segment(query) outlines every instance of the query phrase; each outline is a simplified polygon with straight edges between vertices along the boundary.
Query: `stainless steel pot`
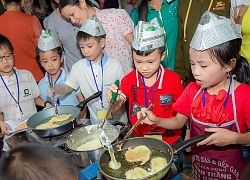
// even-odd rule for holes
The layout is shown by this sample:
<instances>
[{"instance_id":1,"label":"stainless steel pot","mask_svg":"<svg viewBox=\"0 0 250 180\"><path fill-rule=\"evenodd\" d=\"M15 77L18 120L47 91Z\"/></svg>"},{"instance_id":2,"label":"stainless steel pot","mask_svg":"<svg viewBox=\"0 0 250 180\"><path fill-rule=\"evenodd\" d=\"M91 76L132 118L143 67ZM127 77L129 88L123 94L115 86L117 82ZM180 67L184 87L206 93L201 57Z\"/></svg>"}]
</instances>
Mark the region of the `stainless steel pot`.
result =
<instances>
[{"instance_id":1,"label":"stainless steel pot","mask_svg":"<svg viewBox=\"0 0 250 180\"><path fill-rule=\"evenodd\" d=\"M96 125L91 125L80 128L72 133L67 137L66 142L65 144L70 151L74 152L82 157L82 161L88 161L92 163L99 160L100 156L102 155L105 150L101 145L97 147L84 150L79 150L78 148L82 145L90 142L94 140L99 140L97 136L95 134L94 129ZM104 125L107 127L111 127L107 129L113 129L112 133L108 133L109 140L112 142L116 142L115 141L118 137L120 133L127 129L127 127L124 123L118 122L113 122L115 123ZM116 126L121 126L121 128L120 129Z\"/></svg>"},{"instance_id":2,"label":"stainless steel pot","mask_svg":"<svg viewBox=\"0 0 250 180\"><path fill-rule=\"evenodd\" d=\"M71 157L73 160L74 164L78 166L79 167L84 168L90 165L91 163L91 161L90 160L87 152L75 152L69 151L71 152L67 152L71 155Z\"/></svg>"}]
</instances>

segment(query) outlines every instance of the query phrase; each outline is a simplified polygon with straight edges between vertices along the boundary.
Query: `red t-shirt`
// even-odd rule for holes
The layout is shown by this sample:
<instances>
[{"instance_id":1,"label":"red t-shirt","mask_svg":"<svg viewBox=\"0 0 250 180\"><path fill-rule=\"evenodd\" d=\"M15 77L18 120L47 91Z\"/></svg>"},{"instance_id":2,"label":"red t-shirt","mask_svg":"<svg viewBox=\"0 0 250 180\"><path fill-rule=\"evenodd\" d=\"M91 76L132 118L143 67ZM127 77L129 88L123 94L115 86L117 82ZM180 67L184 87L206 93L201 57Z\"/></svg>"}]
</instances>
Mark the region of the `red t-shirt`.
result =
<instances>
[{"instance_id":1,"label":"red t-shirt","mask_svg":"<svg viewBox=\"0 0 250 180\"><path fill-rule=\"evenodd\" d=\"M250 92L250 86L249 86L245 84L241 84L234 90L236 106L237 119L241 133L245 133L246 131L246 126L250 128L250 113L249 109L250 105L250 93L246 93L246 92ZM193 101L194 97L201 87L195 83L190 83L185 89L184 91L178 100L173 106L175 110L179 113L184 115L188 117L190 117L191 113L191 105ZM227 105L226 106L223 113L228 114L228 120L233 120L234 118L233 108L232 101L232 95L230 94ZM201 91L199 95L200 97L200 94L204 91ZM199 118L195 117L195 118L199 120Z\"/></svg>"},{"instance_id":2,"label":"red t-shirt","mask_svg":"<svg viewBox=\"0 0 250 180\"><path fill-rule=\"evenodd\" d=\"M155 105L152 110L155 115L159 117L171 117L175 116L176 112L171 105L176 101L183 91L183 86L182 86L180 77L175 73L169 70L164 68L161 66L156 83L151 87L146 87L147 93L148 105L150 105L152 100ZM120 89L129 101L129 117L133 126L137 120L136 112L136 108L141 106L145 106L145 100L144 87L140 73L134 70L128 74L123 78L121 82ZM139 124L135 130L135 137L143 137L143 132L157 131L161 131L163 134L163 140L171 145L179 139L181 134L181 130L167 130L163 128L158 127L155 125L150 126L145 124ZM152 91L154 88L154 94Z\"/></svg>"},{"instance_id":3,"label":"red t-shirt","mask_svg":"<svg viewBox=\"0 0 250 180\"><path fill-rule=\"evenodd\" d=\"M37 83L44 75L43 70L36 58L35 50L37 46L39 37L42 30L41 24L40 23L36 16L29 15L18 11L7 11L0 16L0 33L5 36L9 39L14 48L14 66L20 69L25 69L30 71L33 75Z\"/></svg>"}]
</instances>

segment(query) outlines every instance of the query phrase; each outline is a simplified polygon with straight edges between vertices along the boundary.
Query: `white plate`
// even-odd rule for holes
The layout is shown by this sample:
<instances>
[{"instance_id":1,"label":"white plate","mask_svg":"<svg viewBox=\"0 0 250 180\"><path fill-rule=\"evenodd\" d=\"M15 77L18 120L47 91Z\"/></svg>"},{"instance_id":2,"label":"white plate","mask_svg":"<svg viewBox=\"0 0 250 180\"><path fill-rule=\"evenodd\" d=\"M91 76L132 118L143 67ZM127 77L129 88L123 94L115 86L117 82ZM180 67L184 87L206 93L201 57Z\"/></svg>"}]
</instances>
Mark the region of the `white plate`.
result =
<instances>
[{"instance_id":1,"label":"white plate","mask_svg":"<svg viewBox=\"0 0 250 180\"><path fill-rule=\"evenodd\" d=\"M5 123L6 123L10 126L11 130L7 131L12 134L12 133L21 132L27 129L27 128L22 129L18 130L15 130L16 126L17 127L24 122L25 122L29 119L25 119L22 121L18 121L10 120L6 120Z\"/></svg>"}]
</instances>

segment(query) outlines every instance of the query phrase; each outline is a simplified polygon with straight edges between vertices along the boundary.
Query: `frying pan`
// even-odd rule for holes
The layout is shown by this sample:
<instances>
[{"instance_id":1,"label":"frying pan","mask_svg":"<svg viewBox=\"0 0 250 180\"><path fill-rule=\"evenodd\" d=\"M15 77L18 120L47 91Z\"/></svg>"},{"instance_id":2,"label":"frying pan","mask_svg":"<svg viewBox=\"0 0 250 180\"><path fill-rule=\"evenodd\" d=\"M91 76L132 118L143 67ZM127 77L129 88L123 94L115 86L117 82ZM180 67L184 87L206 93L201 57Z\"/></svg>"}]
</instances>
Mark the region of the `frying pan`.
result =
<instances>
[{"instance_id":1,"label":"frying pan","mask_svg":"<svg viewBox=\"0 0 250 180\"><path fill-rule=\"evenodd\" d=\"M126 151L129 147L134 148L141 145L144 145L151 149L155 149L159 151L164 153L166 155L167 165L161 170L153 174L143 178L140 178L140 180L159 180L165 176L169 170L172 164L174 154L178 154L178 155L183 152L183 150L190 146L195 144L205 139L212 134L208 133L207 133L206 134L184 141L178 144L173 148L170 145L163 141L156 139L144 137L139 137L127 139L124 143L122 147L122 151ZM106 163L110 161L110 156L108 151L106 150L101 156L98 163L99 163L99 168L101 172L105 177L108 180L126 180L122 178L113 177L113 176L109 174L105 168ZM114 144L113 147L115 152L119 151L117 146L121 143L121 142L122 141L119 142ZM130 169L134 168L133 164ZM116 160L119 162L119 159Z\"/></svg>"},{"instance_id":2,"label":"frying pan","mask_svg":"<svg viewBox=\"0 0 250 180\"><path fill-rule=\"evenodd\" d=\"M59 135L64 133L72 129L79 118L80 111L82 111L86 104L90 101L100 96L102 91L98 91L100 92L97 92L78 104L77 106L72 106L66 105L58 106L58 113L61 114L71 114L72 120L70 121L67 120L59 126L54 128L44 129L36 129L36 126L42 123L46 123L46 121L44 122L45 119L55 115L55 111L54 108L50 108L39 112L33 115L28 119L27 124L28 128L33 130L38 136L42 137L46 137ZM47 123L50 120L48 119Z\"/></svg>"}]
</instances>

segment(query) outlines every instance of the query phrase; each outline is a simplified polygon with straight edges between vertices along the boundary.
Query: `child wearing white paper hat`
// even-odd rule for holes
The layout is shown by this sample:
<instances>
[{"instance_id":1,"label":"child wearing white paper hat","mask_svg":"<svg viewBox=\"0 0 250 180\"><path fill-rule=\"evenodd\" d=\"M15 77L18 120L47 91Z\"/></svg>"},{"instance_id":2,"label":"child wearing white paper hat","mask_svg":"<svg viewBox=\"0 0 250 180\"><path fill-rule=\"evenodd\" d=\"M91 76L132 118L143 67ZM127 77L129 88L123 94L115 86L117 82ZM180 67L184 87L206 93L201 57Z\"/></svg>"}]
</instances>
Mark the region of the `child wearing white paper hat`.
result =
<instances>
[{"instance_id":1,"label":"child wearing white paper hat","mask_svg":"<svg viewBox=\"0 0 250 180\"><path fill-rule=\"evenodd\" d=\"M36 106L44 106L44 100L40 96L40 91L35 80L33 76L29 71L25 70L21 70L14 67L14 49L10 41L4 36L0 34L0 134L5 135L5 140L8 136L10 131L14 132L16 127L17 127L31 116L37 112ZM3 151L7 151L9 148L7 144L4 139L4 144ZM46 108L53 107L49 104L47 104Z\"/></svg>"},{"instance_id":2,"label":"child wearing white paper hat","mask_svg":"<svg viewBox=\"0 0 250 180\"><path fill-rule=\"evenodd\" d=\"M183 91L183 88L180 77L175 73L165 68L161 65L161 61L163 61L165 54L165 39L164 30L160 27L156 18L148 22L140 21L135 28L133 34L133 39L132 43L134 63L136 68L135 70L128 74L123 78L119 87L119 93L120 95L113 107L114 112L118 110L125 100L129 100L129 114L130 120L133 126L137 121L137 112L143 107L148 108L150 104L155 104L154 108L151 111L160 117L165 118L174 116L176 113L172 107L173 103L177 100ZM180 128L176 128L176 130L168 130L155 125L139 124L134 131L136 137L151 137L158 138L172 145L178 142L182 141ZM111 92L116 92L118 87L114 84L108 88L110 90L105 94L108 101L111 97ZM174 162L180 166L182 163L182 155L174 157Z\"/></svg>"},{"instance_id":3,"label":"child wearing white paper hat","mask_svg":"<svg viewBox=\"0 0 250 180\"><path fill-rule=\"evenodd\" d=\"M102 94L98 100L98 98L93 100L87 104L90 114L90 119L92 124L97 124L101 123L105 116L109 108L107 100L104 97L105 92L110 85L117 80L121 80L121 79L125 74L125 70L122 64L119 60L112 58L108 57L103 51L105 44L105 39L106 33L100 22L95 15L89 18L81 27L77 35L77 39L81 52L85 58L80 60L73 65L71 70L70 75L66 82L66 86L55 86L54 89L55 93L62 96L66 93L69 93L76 89L80 88L82 93L83 93L84 97L89 97L95 92L102 91ZM120 111L112 114L107 122L111 123L115 121L120 121L124 123L128 123L128 121L124 105ZM51 96L50 91L48 96Z\"/></svg>"},{"instance_id":4,"label":"child wearing white paper hat","mask_svg":"<svg viewBox=\"0 0 250 180\"><path fill-rule=\"evenodd\" d=\"M250 103L250 87L245 84L249 84L250 74L249 66L245 58L239 56L241 41L241 36L230 20L222 16L218 16L208 11L206 11L202 16L199 23L190 45L189 53L192 72L196 81L188 85L178 100L174 103L174 108L177 112L176 116L169 119L165 119L157 117L150 111L143 109L138 115L148 115L143 123L154 124L169 129L181 128L190 117L191 137L195 137L203 134L206 132L212 133L211 135L192 147L192 174L195 179L215 179L219 180L230 179L240 179L241 172L244 166L244 162L242 154L242 145L250 144L250 133L246 133L246 128L250 128L250 113L249 109Z\"/></svg>"},{"instance_id":5,"label":"child wearing white paper hat","mask_svg":"<svg viewBox=\"0 0 250 180\"><path fill-rule=\"evenodd\" d=\"M69 73L62 68L63 61L62 50L61 46L60 46L50 30L42 30L38 43L38 48L37 46L36 52L37 58L42 66L46 72L45 71L45 76L39 81L38 85L41 92L41 98L50 103L54 105L54 100L47 96L47 90L50 85L49 81L52 77L53 85L60 84L64 84L69 76ZM80 89L76 89L71 93L64 97L58 97L56 101L57 105L69 105L76 106L80 102L84 100L82 93L81 94ZM87 113L85 108L85 110L81 112L81 118L85 118Z\"/></svg>"},{"instance_id":6,"label":"child wearing white paper hat","mask_svg":"<svg viewBox=\"0 0 250 180\"><path fill-rule=\"evenodd\" d=\"M131 50L132 34L134 26L132 21L128 13L123 9L116 8L102 9L98 9L93 6L93 2L89 0L60 0L59 4L59 8L64 19L69 21L76 26L82 26L85 22L89 18L94 15L97 17L105 30L106 34L106 44L104 48L106 54L110 57L118 60L122 62L126 72L127 73L134 69Z\"/></svg>"}]
</instances>

